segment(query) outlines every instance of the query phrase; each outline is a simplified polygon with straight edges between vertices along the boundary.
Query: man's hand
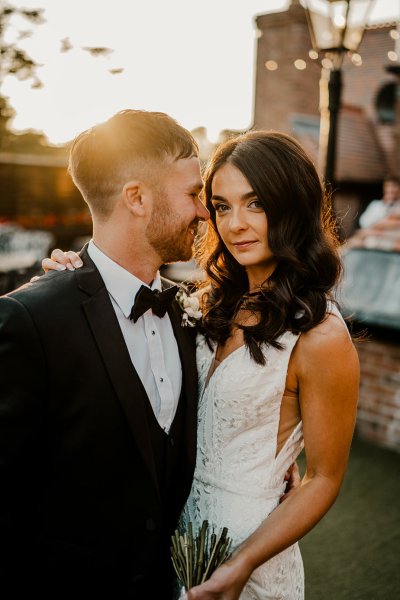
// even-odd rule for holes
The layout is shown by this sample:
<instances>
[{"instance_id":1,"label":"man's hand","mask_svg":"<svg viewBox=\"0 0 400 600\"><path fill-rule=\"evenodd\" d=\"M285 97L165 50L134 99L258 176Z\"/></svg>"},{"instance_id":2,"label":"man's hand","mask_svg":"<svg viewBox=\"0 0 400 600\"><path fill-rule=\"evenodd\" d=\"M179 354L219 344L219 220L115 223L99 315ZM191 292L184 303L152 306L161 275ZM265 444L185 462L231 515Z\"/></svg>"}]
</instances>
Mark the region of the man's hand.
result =
<instances>
[{"instance_id":1,"label":"man's hand","mask_svg":"<svg viewBox=\"0 0 400 600\"><path fill-rule=\"evenodd\" d=\"M286 473L284 479L287 483L284 495L281 497L280 502L281 503L297 489L300 485L301 479L297 463L293 463L289 468Z\"/></svg>"}]
</instances>

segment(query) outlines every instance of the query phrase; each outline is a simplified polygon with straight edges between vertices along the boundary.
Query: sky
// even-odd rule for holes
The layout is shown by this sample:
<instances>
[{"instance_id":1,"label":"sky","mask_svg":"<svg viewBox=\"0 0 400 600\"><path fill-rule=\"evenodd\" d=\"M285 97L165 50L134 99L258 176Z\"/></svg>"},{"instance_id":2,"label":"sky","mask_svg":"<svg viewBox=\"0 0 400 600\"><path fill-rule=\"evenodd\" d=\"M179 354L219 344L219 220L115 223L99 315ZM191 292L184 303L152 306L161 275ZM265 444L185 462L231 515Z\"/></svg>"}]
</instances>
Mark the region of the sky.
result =
<instances>
[{"instance_id":1,"label":"sky","mask_svg":"<svg viewBox=\"0 0 400 600\"><path fill-rule=\"evenodd\" d=\"M37 73L44 87L33 90L31 81L21 81L8 76L2 84L2 93L8 97L17 114L13 122L14 130L33 129L44 132L52 143L64 143L81 131L125 108L137 108L167 112L189 129L205 125L210 140L216 140L221 129L247 129L252 122L256 41L255 15L285 9L290 2L285 0L125 0L12 0L14 7L43 8L46 23L33 27L17 22L6 32L7 40L15 38L19 29L32 29L33 35L17 42L41 65ZM388 21L400 18L400 0L375 0L371 21ZM94 57L82 48L99 46L114 49L108 56ZM72 48L66 52L60 52L61 41L68 37ZM122 71L111 75L112 70Z\"/></svg>"}]
</instances>

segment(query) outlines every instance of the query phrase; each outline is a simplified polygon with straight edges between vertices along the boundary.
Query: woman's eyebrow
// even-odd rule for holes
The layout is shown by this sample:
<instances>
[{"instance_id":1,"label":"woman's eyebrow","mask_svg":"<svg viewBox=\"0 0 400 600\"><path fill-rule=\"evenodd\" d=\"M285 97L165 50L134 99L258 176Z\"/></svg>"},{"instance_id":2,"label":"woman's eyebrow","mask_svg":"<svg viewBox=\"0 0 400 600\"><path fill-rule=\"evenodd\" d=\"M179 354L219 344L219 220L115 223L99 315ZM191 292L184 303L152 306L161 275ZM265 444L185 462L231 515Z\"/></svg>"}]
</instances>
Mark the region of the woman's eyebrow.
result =
<instances>
[{"instance_id":1,"label":"woman's eyebrow","mask_svg":"<svg viewBox=\"0 0 400 600\"><path fill-rule=\"evenodd\" d=\"M255 197L257 197L257 194L253 191L251 191L246 193L241 196L241 200L246 200ZM211 201L215 200L218 201L228 201L222 196L213 194L211 198Z\"/></svg>"},{"instance_id":2,"label":"woman's eyebrow","mask_svg":"<svg viewBox=\"0 0 400 600\"><path fill-rule=\"evenodd\" d=\"M242 200L246 200L250 198L256 197L257 195L253 190L245 194L241 197Z\"/></svg>"}]
</instances>

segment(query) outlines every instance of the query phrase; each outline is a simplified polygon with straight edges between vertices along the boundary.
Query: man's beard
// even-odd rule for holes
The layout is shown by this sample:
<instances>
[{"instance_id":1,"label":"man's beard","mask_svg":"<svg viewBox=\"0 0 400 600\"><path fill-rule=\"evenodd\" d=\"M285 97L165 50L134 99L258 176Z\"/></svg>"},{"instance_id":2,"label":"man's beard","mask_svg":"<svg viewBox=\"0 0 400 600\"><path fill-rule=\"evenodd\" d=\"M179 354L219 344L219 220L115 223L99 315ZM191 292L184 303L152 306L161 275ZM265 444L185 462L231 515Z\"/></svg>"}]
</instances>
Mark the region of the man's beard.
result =
<instances>
[{"instance_id":1,"label":"man's beard","mask_svg":"<svg viewBox=\"0 0 400 600\"><path fill-rule=\"evenodd\" d=\"M197 219L189 224L183 223L180 219L178 214L172 211L167 199L164 195L160 194L146 229L146 235L149 243L159 256L163 264L180 261L186 261L191 259L193 252L193 243L191 243L189 229L197 230Z\"/></svg>"}]
</instances>

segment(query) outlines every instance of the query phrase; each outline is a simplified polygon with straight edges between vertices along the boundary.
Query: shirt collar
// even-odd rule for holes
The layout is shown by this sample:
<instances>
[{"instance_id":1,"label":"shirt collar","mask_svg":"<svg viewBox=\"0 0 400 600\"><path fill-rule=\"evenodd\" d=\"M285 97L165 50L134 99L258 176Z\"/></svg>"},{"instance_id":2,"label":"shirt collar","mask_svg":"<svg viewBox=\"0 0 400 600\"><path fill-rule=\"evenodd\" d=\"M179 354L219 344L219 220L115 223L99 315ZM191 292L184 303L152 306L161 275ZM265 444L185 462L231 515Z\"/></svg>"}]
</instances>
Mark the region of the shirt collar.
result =
<instances>
[{"instance_id":1,"label":"shirt collar","mask_svg":"<svg viewBox=\"0 0 400 600\"><path fill-rule=\"evenodd\" d=\"M150 286L145 283L110 258L96 246L92 239L88 246L88 254L96 266L105 284L107 290L122 311L126 318L129 318L136 296L141 286L143 285L152 289L156 289L161 291L161 279L159 271Z\"/></svg>"}]
</instances>

